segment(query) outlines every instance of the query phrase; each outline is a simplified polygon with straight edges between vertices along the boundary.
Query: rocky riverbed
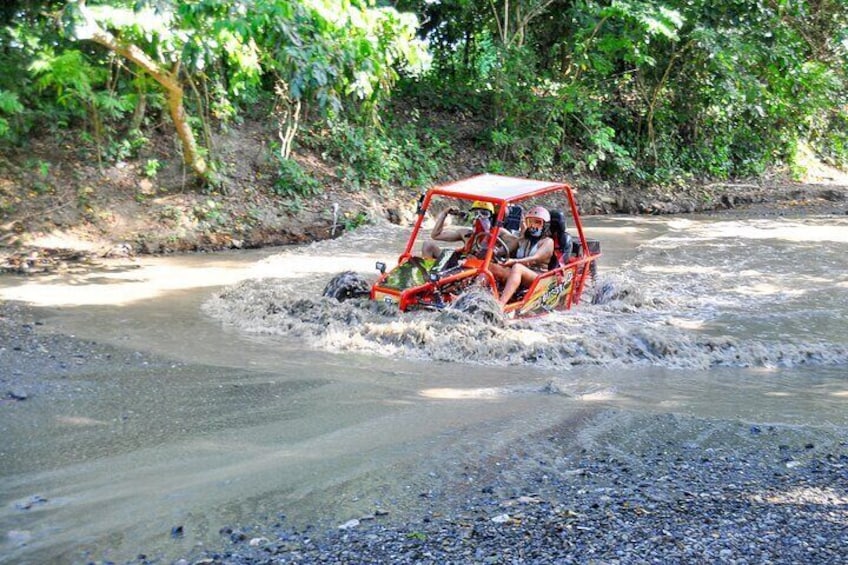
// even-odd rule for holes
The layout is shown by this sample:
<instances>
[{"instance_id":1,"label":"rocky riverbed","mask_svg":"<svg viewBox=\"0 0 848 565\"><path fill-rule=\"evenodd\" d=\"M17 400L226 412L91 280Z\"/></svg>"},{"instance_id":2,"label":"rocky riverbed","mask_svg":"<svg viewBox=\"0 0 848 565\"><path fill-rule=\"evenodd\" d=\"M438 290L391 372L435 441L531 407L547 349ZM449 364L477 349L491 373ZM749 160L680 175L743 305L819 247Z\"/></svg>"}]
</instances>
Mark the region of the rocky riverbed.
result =
<instances>
[{"instance_id":1,"label":"rocky riverbed","mask_svg":"<svg viewBox=\"0 0 848 565\"><path fill-rule=\"evenodd\" d=\"M355 518L331 530L287 528L284 520L270 527L222 531L224 548L183 560L187 563L792 563L844 563L848 532L848 438L844 430L769 426L666 415L636 415L618 411L600 411L578 422L564 422L549 431L477 463L467 463L460 475L432 481L431 489L419 493L415 511L406 516L380 515Z\"/></svg>"},{"instance_id":2,"label":"rocky riverbed","mask_svg":"<svg viewBox=\"0 0 848 565\"><path fill-rule=\"evenodd\" d=\"M100 370L117 370L148 367L153 363L167 363L161 360L155 361L151 356L139 351L125 350L53 332L35 315L34 311L20 304L0 301L0 406L6 403L25 402L41 395L61 394L64 390L63 379L74 374Z\"/></svg>"},{"instance_id":3,"label":"rocky riverbed","mask_svg":"<svg viewBox=\"0 0 848 565\"><path fill-rule=\"evenodd\" d=\"M549 429L485 454L471 450L448 468L392 469L408 487L404 495L363 515L309 525L289 523L284 515L221 527L219 544L185 555L178 563L692 563L844 563L848 537L848 430L839 426L775 425L667 414L636 413L599 406L553 424ZM6 303L0 310L0 409L23 408L39 396L69 394L62 387L62 375L91 370L142 371L151 365L171 363L148 355L49 332L26 307ZM343 487L367 500L380 490L379 477ZM141 552L135 562L161 563L154 553ZM171 535L182 535L178 523Z\"/></svg>"}]
</instances>

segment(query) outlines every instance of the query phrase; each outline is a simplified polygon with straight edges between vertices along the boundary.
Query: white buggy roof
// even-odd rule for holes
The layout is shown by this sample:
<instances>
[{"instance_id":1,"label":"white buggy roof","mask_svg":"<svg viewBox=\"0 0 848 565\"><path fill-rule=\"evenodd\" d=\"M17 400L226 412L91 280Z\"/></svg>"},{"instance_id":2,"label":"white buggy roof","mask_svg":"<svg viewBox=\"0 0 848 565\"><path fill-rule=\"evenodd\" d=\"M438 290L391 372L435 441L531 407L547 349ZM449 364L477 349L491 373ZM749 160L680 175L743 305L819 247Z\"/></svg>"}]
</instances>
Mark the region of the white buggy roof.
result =
<instances>
[{"instance_id":1,"label":"white buggy roof","mask_svg":"<svg viewBox=\"0 0 848 565\"><path fill-rule=\"evenodd\" d=\"M508 202L521 200L568 186L564 183L526 179L488 174L483 174L433 188L431 192L442 195L471 198L483 200Z\"/></svg>"}]
</instances>

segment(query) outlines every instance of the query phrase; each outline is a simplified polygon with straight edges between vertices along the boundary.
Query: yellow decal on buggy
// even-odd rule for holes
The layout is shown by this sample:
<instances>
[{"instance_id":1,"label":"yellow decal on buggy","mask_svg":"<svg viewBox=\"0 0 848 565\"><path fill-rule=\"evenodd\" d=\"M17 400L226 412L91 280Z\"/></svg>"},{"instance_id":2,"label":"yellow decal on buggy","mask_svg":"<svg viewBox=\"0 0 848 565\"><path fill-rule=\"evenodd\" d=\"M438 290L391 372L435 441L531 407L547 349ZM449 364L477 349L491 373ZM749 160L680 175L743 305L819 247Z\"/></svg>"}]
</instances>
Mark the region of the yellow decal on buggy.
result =
<instances>
[{"instance_id":1,"label":"yellow decal on buggy","mask_svg":"<svg viewBox=\"0 0 848 565\"><path fill-rule=\"evenodd\" d=\"M552 276L539 280L537 285L533 293L526 301L519 313L521 315L527 314L539 310L543 310L549 312L555 309L561 303L565 302L571 290L574 275L572 270L569 270L564 273L562 280L558 281L556 276Z\"/></svg>"}]
</instances>

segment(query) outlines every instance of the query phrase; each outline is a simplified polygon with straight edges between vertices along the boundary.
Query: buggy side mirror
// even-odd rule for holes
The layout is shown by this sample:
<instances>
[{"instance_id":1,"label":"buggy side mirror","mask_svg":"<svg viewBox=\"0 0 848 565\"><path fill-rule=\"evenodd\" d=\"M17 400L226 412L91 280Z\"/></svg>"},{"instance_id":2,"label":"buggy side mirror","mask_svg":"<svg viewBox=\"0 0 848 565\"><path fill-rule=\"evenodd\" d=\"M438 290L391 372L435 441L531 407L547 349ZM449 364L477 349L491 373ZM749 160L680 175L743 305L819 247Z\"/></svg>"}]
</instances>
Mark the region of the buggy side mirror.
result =
<instances>
[{"instance_id":1,"label":"buggy side mirror","mask_svg":"<svg viewBox=\"0 0 848 565\"><path fill-rule=\"evenodd\" d=\"M376 261L376 265L377 271L378 269L381 274L385 274L386 268L386 264L378 261L377 263Z\"/></svg>"}]
</instances>

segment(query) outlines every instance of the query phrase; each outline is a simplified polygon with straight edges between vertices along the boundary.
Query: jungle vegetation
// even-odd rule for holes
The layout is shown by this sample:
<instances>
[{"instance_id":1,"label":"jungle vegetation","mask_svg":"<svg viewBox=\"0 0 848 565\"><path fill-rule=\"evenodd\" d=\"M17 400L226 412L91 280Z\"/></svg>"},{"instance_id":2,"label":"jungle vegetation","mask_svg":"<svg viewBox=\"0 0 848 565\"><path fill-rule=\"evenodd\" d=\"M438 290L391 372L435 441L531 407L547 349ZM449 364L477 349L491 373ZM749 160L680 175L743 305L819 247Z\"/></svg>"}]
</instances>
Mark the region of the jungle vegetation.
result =
<instances>
[{"instance_id":1,"label":"jungle vegetation","mask_svg":"<svg viewBox=\"0 0 848 565\"><path fill-rule=\"evenodd\" d=\"M757 176L777 165L791 165L801 146L837 167L848 168L848 4L842 0L6 0L0 7L0 147L23 146L35 135L65 136L102 164L129 157L145 145L150 127L166 123L187 168L207 183L221 182L212 136L216 128L236 127L249 117L272 121L276 134L267 145L278 165L278 194L284 198L316 189L292 156L293 148L308 147L333 158L352 187L391 183L417 185L434 180L458 147L450 124L473 122L480 125L473 142L488 152L487 170L512 174L583 173L639 184L685 179Z\"/></svg>"}]
</instances>

